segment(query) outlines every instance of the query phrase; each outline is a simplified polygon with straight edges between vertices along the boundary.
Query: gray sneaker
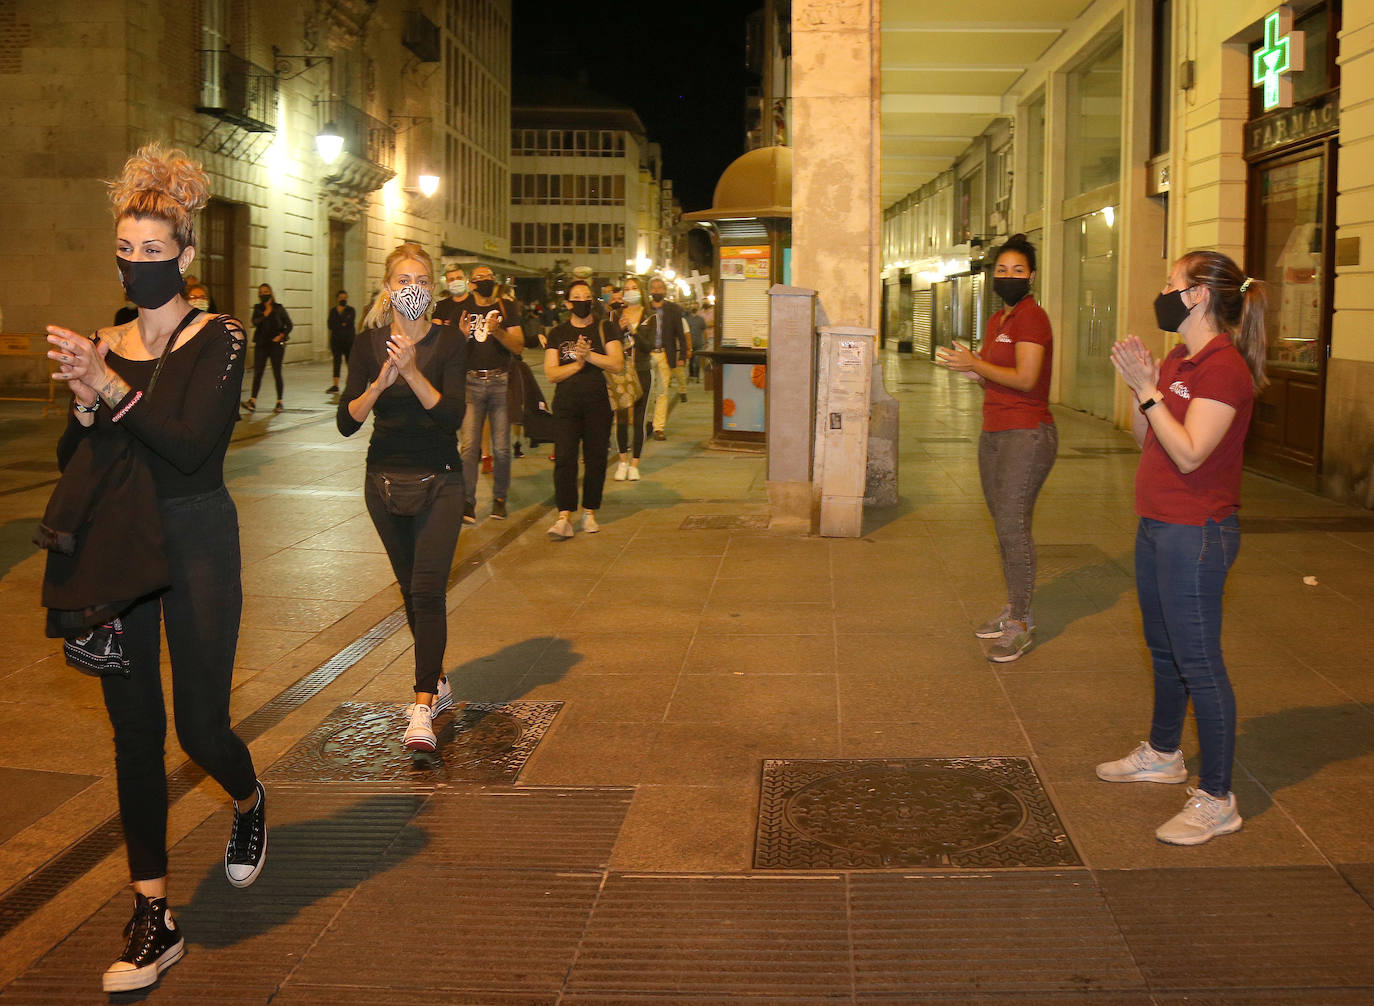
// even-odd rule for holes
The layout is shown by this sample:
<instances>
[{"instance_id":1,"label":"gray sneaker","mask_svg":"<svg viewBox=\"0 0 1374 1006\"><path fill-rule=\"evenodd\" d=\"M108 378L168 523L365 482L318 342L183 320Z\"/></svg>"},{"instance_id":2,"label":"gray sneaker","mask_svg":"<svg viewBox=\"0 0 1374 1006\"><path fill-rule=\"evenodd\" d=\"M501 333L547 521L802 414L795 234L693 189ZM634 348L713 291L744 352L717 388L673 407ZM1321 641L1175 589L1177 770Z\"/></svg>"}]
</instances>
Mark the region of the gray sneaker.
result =
<instances>
[{"instance_id":1,"label":"gray sneaker","mask_svg":"<svg viewBox=\"0 0 1374 1006\"><path fill-rule=\"evenodd\" d=\"M1008 621L1004 629L987 651L987 660L995 662L1009 662L1017 660L1031 645L1032 641L1030 629L1016 622Z\"/></svg>"},{"instance_id":2,"label":"gray sneaker","mask_svg":"<svg viewBox=\"0 0 1374 1006\"><path fill-rule=\"evenodd\" d=\"M1187 782L1188 774L1181 750L1167 755L1157 752L1147 741L1143 741L1131 753L1121 759L1096 765L1096 775L1104 781L1121 783L1134 782L1151 782L1177 784Z\"/></svg>"},{"instance_id":3,"label":"gray sneaker","mask_svg":"<svg viewBox=\"0 0 1374 1006\"><path fill-rule=\"evenodd\" d=\"M974 634L977 638L986 639L998 638L1002 634L1010 620L1011 611L1009 603L992 619L977 627ZM1028 612L1026 621L1027 625L1027 631L1031 633L1035 631L1033 612Z\"/></svg>"},{"instance_id":4,"label":"gray sneaker","mask_svg":"<svg viewBox=\"0 0 1374 1006\"><path fill-rule=\"evenodd\" d=\"M1157 829L1156 836L1159 841L1170 844L1190 846L1203 844L1216 836L1230 834L1242 829L1243 821L1238 812L1234 793L1229 793L1224 801L1201 790L1189 787L1189 798L1183 810Z\"/></svg>"}]
</instances>

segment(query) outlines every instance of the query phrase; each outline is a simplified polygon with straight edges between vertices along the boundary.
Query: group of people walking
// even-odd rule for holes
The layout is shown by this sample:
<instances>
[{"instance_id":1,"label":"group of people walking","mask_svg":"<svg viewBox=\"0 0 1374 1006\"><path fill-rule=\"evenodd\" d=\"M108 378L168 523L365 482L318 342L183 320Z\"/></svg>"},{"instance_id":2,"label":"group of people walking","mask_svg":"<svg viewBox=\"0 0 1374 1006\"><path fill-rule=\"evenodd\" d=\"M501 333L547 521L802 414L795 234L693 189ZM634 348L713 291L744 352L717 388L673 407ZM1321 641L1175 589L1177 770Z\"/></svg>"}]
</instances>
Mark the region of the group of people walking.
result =
<instances>
[{"instance_id":1,"label":"group of people walking","mask_svg":"<svg viewBox=\"0 0 1374 1006\"><path fill-rule=\"evenodd\" d=\"M50 357L72 393L72 410L58 449L66 498L104 491L104 518L139 526L155 523L160 556L82 555L79 538L73 559L100 604L49 613L51 624L82 625L67 641L81 647L104 630L102 690L114 736L119 805L135 902L123 952L102 976L106 992L135 990L151 984L184 953L184 938L167 900L165 709L158 657L164 627L173 682L173 717L183 750L224 788L234 804L223 869L230 885L246 888L261 875L267 853L266 795L247 747L230 727L229 699L242 603L238 517L222 473L237 412L248 338L241 323L188 298L183 276L196 255L194 216L209 196L206 172L182 152L150 144L131 157L113 188L116 263L135 317L90 337L50 325ZM1223 586L1239 545L1238 509L1242 451L1255 391L1265 384L1264 292L1225 255L1195 251L1176 262L1155 305L1158 326L1183 340L1161 362L1134 336L1114 346L1111 361L1140 404L1132 428L1143 452L1136 479L1136 581L1145 635L1153 659L1155 698L1149 738L1126 757L1096 766L1103 781L1181 783L1189 778L1179 746L1187 704L1193 702L1202 752L1201 777L1183 810L1156 831L1165 843L1197 844L1242 827L1230 781L1235 739L1235 702L1219 647ZM506 381L527 343L512 305L496 296L495 276L482 266L472 271L472 289L434 309L435 264L418 244L402 244L387 257L381 286L356 335L344 291L336 304L340 333L348 330L348 377L338 401L337 429L351 437L372 417L362 497L397 578L414 644L414 681L400 742L414 752L435 750L434 718L455 701L443 669L447 636L445 588L464 517L472 517L482 426L490 422L500 517L509 483ZM1053 342L1048 318L1029 293L1036 271L1035 248L1019 234L997 251L993 286L1007 306L992 316L980 351L955 344L938 361L977 380L985 389L979 470L1000 549L1007 599L1001 611L975 630L998 663L1019 659L1031 646L1036 555L1031 526L1035 501L1053 466L1058 440L1047 397ZM661 394L648 421L647 388L691 353L689 329L657 280L644 289L631 278L620 311L597 310L589 284L576 280L565 292L569 317L545 336L544 373L554 386L556 541L572 537L582 455L581 530L596 532L613 418L618 420L619 478L636 479L645 430L661 434L668 404ZM254 315L254 337L268 348L255 367L253 402L267 361L276 373L291 320L264 285ZM120 602L129 571L155 561L166 566L158 590ZM125 510L141 471L152 503L149 510ZM110 493L111 458L127 459L122 493Z\"/></svg>"}]
</instances>

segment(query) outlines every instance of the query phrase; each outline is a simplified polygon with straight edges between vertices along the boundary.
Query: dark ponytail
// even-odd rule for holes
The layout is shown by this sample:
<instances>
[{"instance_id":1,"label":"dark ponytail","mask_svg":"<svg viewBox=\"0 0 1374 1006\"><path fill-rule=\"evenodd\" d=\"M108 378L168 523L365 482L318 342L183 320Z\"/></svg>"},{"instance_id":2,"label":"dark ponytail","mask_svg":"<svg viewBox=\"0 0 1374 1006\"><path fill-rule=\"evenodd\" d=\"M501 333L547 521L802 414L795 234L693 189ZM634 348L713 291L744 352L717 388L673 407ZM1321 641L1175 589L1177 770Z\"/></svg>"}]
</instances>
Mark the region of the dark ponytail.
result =
<instances>
[{"instance_id":1,"label":"dark ponytail","mask_svg":"<svg viewBox=\"0 0 1374 1006\"><path fill-rule=\"evenodd\" d=\"M1215 251L1188 252L1181 260L1188 285L1205 287L1210 293L1208 313L1216 328L1228 332L1249 368L1255 389L1261 390L1269 384L1265 371L1267 356L1267 333L1265 325L1267 298L1264 282L1247 276L1230 257Z\"/></svg>"}]
</instances>

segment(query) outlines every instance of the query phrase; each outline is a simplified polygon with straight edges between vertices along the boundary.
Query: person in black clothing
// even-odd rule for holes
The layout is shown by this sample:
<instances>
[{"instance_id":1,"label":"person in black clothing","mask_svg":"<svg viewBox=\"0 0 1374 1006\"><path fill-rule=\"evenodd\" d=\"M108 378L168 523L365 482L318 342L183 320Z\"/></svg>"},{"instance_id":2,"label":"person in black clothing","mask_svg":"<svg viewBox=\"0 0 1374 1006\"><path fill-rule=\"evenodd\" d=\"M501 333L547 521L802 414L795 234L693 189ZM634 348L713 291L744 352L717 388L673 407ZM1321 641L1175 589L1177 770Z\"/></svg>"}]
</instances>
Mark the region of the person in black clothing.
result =
<instances>
[{"instance_id":1,"label":"person in black clothing","mask_svg":"<svg viewBox=\"0 0 1374 1006\"><path fill-rule=\"evenodd\" d=\"M350 357L347 386L338 405L337 426L345 437L357 432L371 412L375 419L366 462L365 503L395 572L414 640L415 671L414 702L407 707L403 746L411 751L432 752L438 746L432 719L452 704L452 693L442 671L447 634L445 591L462 521L464 481L455 438L465 413L465 339L454 327L432 323L433 265L430 256L417 244L402 244L388 256L382 292L367 315Z\"/></svg>"},{"instance_id":2,"label":"person in black clothing","mask_svg":"<svg viewBox=\"0 0 1374 1006\"><path fill-rule=\"evenodd\" d=\"M335 394L339 392L339 382L342 361L350 355L356 332L355 320L356 316L355 310L348 302L347 290L339 290L336 296L336 304L330 311L327 322L330 338L330 347L333 360L333 382L325 394Z\"/></svg>"},{"instance_id":3,"label":"person in black clothing","mask_svg":"<svg viewBox=\"0 0 1374 1006\"><path fill-rule=\"evenodd\" d=\"M594 513L600 507L603 494L612 417L605 372L619 373L624 365L620 329L614 322L595 318L591 288L585 280L573 280L568 289L568 306L573 315L548 333L544 367L546 376L556 387L553 411L555 434L555 490L559 517L548 533L551 540L562 541L574 536L570 513L578 507L577 474L579 445L585 466L582 491L583 513L582 529L590 534L599 530Z\"/></svg>"},{"instance_id":4,"label":"person in black clothing","mask_svg":"<svg viewBox=\"0 0 1374 1006\"><path fill-rule=\"evenodd\" d=\"M48 326L51 357L73 393L74 410L58 449L63 466L92 427L126 432L149 467L156 489L171 583L166 591L140 599L122 617L129 674L103 676L101 684L114 735L119 804L136 904L123 955L103 974L105 991L127 991L152 985L184 952L182 933L167 904L167 787L163 760L166 720L158 657L163 615L173 683L174 720L181 748L234 798L234 820L223 863L230 884L245 888L259 876L266 854L265 794L246 746L230 727L230 690L242 605L238 517L223 478L223 462L235 421L246 338L237 319L199 312L184 299L182 275L195 255L194 215L208 199L208 177L185 153L149 143L128 161L112 189L116 220L116 259L126 292L139 309L135 322L99 331L94 341L59 326Z\"/></svg>"},{"instance_id":5,"label":"person in black clothing","mask_svg":"<svg viewBox=\"0 0 1374 1006\"><path fill-rule=\"evenodd\" d=\"M284 359L286 344L293 326L290 316L284 307L275 301L272 289L267 283L259 286L259 303L254 305L252 317L254 328L254 371L251 395L243 406L250 412L255 411L257 397L268 361L271 362L277 395L274 415L284 411L282 366Z\"/></svg>"}]
</instances>

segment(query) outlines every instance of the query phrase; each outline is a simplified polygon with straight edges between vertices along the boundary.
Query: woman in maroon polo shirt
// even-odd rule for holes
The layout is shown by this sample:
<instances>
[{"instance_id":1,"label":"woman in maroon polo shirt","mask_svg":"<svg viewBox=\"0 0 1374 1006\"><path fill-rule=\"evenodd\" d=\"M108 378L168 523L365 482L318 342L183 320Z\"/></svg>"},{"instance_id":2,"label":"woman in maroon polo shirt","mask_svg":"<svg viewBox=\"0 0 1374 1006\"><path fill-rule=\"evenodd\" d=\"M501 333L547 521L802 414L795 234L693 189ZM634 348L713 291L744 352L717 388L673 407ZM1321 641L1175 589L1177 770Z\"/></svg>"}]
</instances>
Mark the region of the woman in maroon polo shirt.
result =
<instances>
[{"instance_id":1,"label":"woman in maroon polo shirt","mask_svg":"<svg viewBox=\"0 0 1374 1006\"><path fill-rule=\"evenodd\" d=\"M1135 482L1138 525L1135 552L1137 588L1145 638L1154 662L1154 706L1150 737L1124 758L1096 766L1097 776L1108 782L1185 783L1189 777L1179 747L1188 702L1193 702L1201 751L1199 782L1182 811L1155 831L1160 842L1193 846L1242 828L1231 784L1236 718L1235 700L1221 652L1222 598L1226 579L1241 542L1237 515L1244 446L1256 391L1266 386L1265 294L1259 281L1249 279L1229 257L1211 250L1186 254L1175 265L1155 305L1158 327L1184 339L1160 364L1134 335L1112 347L1112 362L1139 402L1132 429L1143 450Z\"/></svg>"},{"instance_id":2,"label":"woman in maroon polo shirt","mask_svg":"<svg viewBox=\"0 0 1374 1006\"><path fill-rule=\"evenodd\" d=\"M1006 305L989 319L983 345L978 355L958 343L937 352L937 363L974 378L984 386L983 427L979 442L979 471L983 490L997 536L1008 600L999 614L975 629L976 637L993 640L987 652L989 661L1014 662L1030 645L1034 627L1031 604L1036 572L1036 549L1030 533L1035 502L1057 456L1058 434L1047 404L1053 352L1053 336L1048 316L1028 293L1036 268L1036 250L1023 234L1016 234L996 251L993 286Z\"/></svg>"}]
</instances>

